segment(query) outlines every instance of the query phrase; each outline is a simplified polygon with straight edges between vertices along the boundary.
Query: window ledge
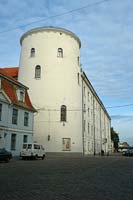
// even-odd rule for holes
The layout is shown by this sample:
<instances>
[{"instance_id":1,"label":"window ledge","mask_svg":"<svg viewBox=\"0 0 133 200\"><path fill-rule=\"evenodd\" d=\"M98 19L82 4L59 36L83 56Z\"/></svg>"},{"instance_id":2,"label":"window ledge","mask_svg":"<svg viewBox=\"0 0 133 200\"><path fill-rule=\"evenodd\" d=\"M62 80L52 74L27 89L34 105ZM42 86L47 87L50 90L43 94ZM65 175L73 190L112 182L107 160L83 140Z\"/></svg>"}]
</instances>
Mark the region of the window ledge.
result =
<instances>
[{"instance_id":1,"label":"window ledge","mask_svg":"<svg viewBox=\"0 0 133 200\"><path fill-rule=\"evenodd\" d=\"M41 80L41 78L35 78L33 79L40 80Z\"/></svg>"}]
</instances>

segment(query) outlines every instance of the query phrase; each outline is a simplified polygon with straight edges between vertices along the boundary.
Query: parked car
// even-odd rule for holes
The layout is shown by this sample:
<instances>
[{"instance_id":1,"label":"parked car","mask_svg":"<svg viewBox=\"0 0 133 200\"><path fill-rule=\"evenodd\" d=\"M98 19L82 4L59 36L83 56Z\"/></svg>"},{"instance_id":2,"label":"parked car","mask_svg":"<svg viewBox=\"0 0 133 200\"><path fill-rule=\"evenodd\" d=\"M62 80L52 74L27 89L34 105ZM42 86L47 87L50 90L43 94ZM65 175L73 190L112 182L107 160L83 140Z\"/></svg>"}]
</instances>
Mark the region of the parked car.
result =
<instances>
[{"instance_id":1,"label":"parked car","mask_svg":"<svg viewBox=\"0 0 133 200\"><path fill-rule=\"evenodd\" d=\"M12 157L12 156L11 152L8 151L4 148L0 148L0 161L2 161L9 162Z\"/></svg>"},{"instance_id":2,"label":"parked car","mask_svg":"<svg viewBox=\"0 0 133 200\"><path fill-rule=\"evenodd\" d=\"M45 157L45 150L43 146L39 144L35 143L24 143L23 146L23 148L21 152L20 153L20 157L23 159L33 158L35 159L40 158L44 159Z\"/></svg>"},{"instance_id":3,"label":"parked car","mask_svg":"<svg viewBox=\"0 0 133 200\"><path fill-rule=\"evenodd\" d=\"M126 156L133 156L133 149L127 149L127 151L123 152L123 155Z\"/></svg>"}]
</instances>

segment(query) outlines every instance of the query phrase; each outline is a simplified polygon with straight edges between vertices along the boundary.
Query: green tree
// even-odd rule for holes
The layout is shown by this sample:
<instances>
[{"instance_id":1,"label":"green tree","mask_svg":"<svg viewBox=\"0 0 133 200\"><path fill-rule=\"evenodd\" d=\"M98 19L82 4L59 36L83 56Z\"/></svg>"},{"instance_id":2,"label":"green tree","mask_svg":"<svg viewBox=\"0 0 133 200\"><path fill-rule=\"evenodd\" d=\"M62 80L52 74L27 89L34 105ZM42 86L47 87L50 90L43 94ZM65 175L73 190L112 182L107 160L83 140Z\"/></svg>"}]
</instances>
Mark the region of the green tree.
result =
<instances>
[{"instance_id":1,"label":"green tree","mask_svg":"<svg viewBox=\"0 0 133 200\"><path fill-rule=\"evenodd\" d=\"M113 141L114 145L114 147L115 151L119 151L118 150L119 136L117 132L115 131L113 127L111 127L111 140Z\"/></svg>"}]
</instances>

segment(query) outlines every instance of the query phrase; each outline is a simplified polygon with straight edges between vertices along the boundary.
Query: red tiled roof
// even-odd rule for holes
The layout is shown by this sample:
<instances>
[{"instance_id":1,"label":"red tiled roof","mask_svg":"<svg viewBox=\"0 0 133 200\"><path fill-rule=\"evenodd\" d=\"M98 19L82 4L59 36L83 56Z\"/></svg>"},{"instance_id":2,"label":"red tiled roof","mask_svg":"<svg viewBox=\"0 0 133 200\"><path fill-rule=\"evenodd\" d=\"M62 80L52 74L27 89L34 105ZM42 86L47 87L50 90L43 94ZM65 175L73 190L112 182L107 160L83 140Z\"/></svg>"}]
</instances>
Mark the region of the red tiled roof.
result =
<instances>
[{"instance_id":1,"label":"red tiled roof","mask_svg":"<svg viewBox=\"0 0 133 200\"><path fill-rule=\"evenodd\" d=\"M3 70L6 68L0 68L0 73L6 77L11 80L16 84L20 86L28 89L28 88L19 82L14 78L8 75L9 74L5 71L7 70Z\"/></svg>"},{"instance_id":2,"label":"red tiled roof","mask_svg":"<svg viewBox=\"0 0 133 200\"><path fill-rule=\"evenodd\" d=\"M3 76L1 79L1 87L6 94L8 96L12 103L18 106L20 106L26 109L28 109L35 112L35 111L34 107L33 107L28 94L27 90L25 90L25 98L24 102L18 100L17 94L16 91L17 87L18 89L17 84L18 86L19 82L10 77L5 74L8 74L4 71L6 70L0 69L0 74L5 76L5 79ZM7 79L6 78L6 77L10 79L9 80ZM19 84L21 85L21 83ZM21 86L19 87L21 88Z\"/></svg>"},{"instance_id":3,"label":"red tiled roof","mask_svg":"<svg viewBox=\"0 0 133 200\"><path fill-rule=\"evenodd\" d=\"M19 67L14 67L12 68L2 68L2 69L7 75L8 76L13 78L17 78L18 76Z\"/></svg>"}]
</instances>

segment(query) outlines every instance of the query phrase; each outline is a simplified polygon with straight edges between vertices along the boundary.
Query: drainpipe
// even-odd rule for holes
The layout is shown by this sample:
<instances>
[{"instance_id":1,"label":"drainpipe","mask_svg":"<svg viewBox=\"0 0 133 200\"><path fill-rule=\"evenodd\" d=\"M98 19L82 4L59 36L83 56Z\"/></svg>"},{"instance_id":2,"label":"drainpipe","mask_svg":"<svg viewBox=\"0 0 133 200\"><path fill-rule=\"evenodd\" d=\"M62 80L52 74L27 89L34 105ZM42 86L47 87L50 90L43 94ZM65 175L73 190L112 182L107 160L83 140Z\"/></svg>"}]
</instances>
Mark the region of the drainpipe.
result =
<instances>
[{"instance_id":1,"label":"drainpipe","mask_svg":"<svg viewBox=\"0 0 133 200\"><path fill-rule=\"evenodd\" d=\"M102 149L102 131L101 128L102 130L101 121L101 107L100 109L100 134L101 146L101 151ZM101 152L100 151L100 153L101 153Z\"/></svg>"},{"instance_id":2,"label":"drainpipe","mask_svg":"<svg viewBox=\"0 0 133 200\"><path fill-rule=\"evenodd\" d=\"M83 74L82 77L82 136L83 150L83 157L85 154L84 141L84 109L83 104L84 106L83 98L84 100L83 95L84 95L83 92Z\"/></svg>"},{"instance_id":3,"label":"drainpipe","mask_svg":"<svg viewBox=\"0 0 133 200\"><path fill-rule=\"evenodd\" d=\"M93 127L94 133L94 157L96 153L95 150L95 112L94 108L95 110L94 101L94 95L93 97L93 125L94 129Z\"/></svg>"}]
</instances>

